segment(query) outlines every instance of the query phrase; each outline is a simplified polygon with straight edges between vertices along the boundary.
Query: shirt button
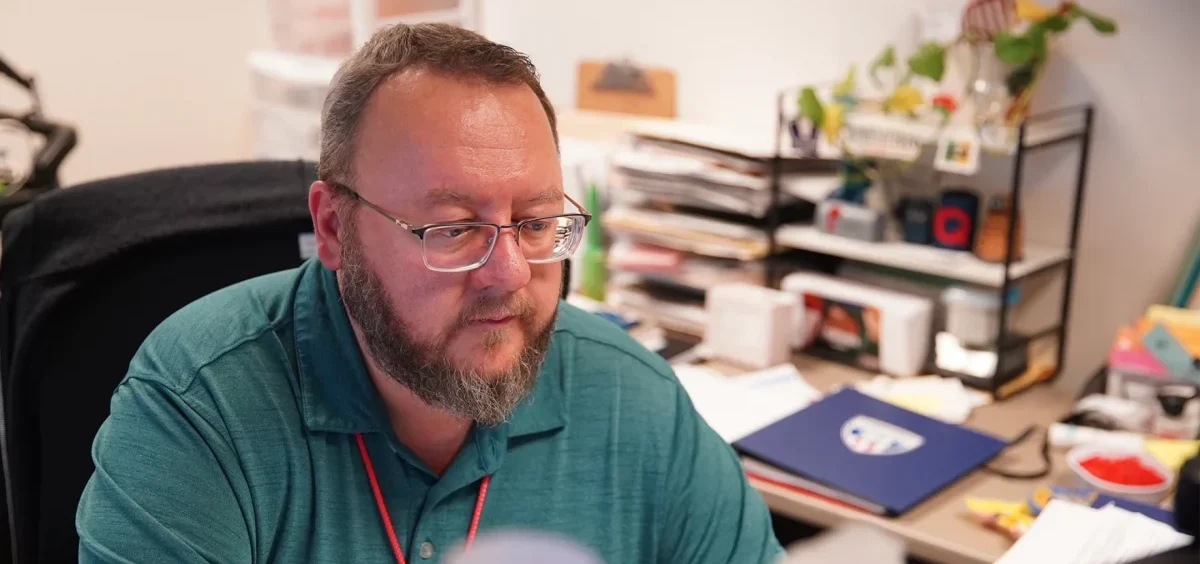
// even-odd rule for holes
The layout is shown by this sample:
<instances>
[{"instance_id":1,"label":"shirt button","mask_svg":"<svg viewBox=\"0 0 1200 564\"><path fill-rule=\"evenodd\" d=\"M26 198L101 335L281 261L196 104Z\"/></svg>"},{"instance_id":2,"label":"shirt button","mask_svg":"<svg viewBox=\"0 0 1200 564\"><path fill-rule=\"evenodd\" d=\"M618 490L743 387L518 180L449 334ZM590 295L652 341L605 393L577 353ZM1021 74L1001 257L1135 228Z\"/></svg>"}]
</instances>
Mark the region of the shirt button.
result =
<instances>
[{"instance_id":1,"label":"shirt button","mask_svg":"<svg viewBox=\"0 0 1200 564\"><path fill-rule=\"evenodd\" d=\"M434 552L434 545L430 542L426 541L421 544L419 550L419 554L421 559L425 560L429 559L433 556Z\"/></svg>"}]
</instances>

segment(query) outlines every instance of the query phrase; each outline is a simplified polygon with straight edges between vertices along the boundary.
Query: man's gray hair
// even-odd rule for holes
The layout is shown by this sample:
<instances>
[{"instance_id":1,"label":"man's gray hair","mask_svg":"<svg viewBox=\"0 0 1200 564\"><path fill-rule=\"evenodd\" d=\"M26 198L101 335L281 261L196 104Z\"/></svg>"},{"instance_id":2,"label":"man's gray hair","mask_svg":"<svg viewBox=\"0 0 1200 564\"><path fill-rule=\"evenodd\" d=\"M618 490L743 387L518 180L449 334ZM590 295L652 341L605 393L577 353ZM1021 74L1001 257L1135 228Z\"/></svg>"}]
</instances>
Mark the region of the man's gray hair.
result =
<instances>
[{"instance_id":1,"label":"man's gray hair","mask_svg":"<svg viewBox=\"0 0 1200 564\"><path fill-rule=\"evenodd\" d=\"M326 182L353 183L353 159L357 127L370 97L379 85L394 74L411 69L427 69L453 77L509 85L525 84L535 93L545 111L557 145L556 117L553 108L541 87L536 69L527 56L510 47L495 43L477 33L445 24L396 24L380 30L360 49L342 64L332 81L322 111L322 135L317 177Z\"/></svg>"}]
</instances>

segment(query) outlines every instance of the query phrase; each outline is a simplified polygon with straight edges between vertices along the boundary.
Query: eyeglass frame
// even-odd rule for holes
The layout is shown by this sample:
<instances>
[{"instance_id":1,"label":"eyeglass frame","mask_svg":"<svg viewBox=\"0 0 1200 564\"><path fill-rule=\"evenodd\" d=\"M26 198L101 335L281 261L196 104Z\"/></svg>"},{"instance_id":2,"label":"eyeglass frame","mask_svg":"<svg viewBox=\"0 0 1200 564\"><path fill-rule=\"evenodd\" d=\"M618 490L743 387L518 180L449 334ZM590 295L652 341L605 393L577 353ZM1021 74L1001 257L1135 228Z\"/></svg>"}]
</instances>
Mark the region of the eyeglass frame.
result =
<instances>
[{"instance_id":1,"label":"eyeglass frame","mask_svg":"<svg viewBox=\"0 0 1200 564\"><path fill-rule=\"evenodd\" d=\"M488 226L496 228L497 239L502 229L513 228L519 245L520 229L527 223L567 217L583 217L583 229L589 224L593 216L580 204L564 192L563 197L578 209L579 213L560 214L530 218L509 224L499 224L486 222L464 221L433 223L417 227L395 217L382 208L363 197L353 187L337 182L325 182L336 190L344 193L353 199L364 204L373 211L415 236L422 241L422 260L427 269L435 272L456 273L479 269L487 263L495 249L496 241L492 241L486 254L478 263L454 269L436 269L430 265L425 251L424 236L430 229L460 226ZM552 264L567 259L566 255L556 259L550 260L524 258L530 264Z\"/></svg>"}]
</instances>

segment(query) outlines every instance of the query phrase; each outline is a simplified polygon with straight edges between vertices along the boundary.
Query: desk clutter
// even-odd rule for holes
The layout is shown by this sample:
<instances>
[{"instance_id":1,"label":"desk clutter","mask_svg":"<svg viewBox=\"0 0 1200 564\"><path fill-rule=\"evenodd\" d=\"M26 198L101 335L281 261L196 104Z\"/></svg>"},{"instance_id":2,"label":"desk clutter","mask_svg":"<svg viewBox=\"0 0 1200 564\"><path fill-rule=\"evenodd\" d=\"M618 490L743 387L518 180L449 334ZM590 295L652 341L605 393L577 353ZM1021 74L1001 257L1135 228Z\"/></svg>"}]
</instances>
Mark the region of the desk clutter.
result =
<instances>
[{"instance_id":1,"label":"desk clutter","mask_svg":"<svg viewBox=\"0 0 1200 564\"><path fill-rule=\"evenodd\" d=\"M1099 508L1054 498L1040 513L1030 528L996 564L1022 564L1030 562L1070 562L1102 564L1128 562L1190 545L1194 541L1191 536L1176 531L1169 525L1109 502Z\"/></svg>"}]
</instances>

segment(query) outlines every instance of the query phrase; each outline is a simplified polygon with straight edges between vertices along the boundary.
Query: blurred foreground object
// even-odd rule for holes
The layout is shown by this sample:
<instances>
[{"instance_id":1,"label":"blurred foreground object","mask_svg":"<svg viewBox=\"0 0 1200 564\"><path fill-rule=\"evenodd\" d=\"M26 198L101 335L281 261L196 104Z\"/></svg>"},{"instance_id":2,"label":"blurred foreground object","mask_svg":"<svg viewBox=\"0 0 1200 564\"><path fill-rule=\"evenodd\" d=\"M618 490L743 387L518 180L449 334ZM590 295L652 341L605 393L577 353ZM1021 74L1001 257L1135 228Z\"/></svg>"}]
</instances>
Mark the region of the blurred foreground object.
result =
<instances>
[{"instance_id":1,"label":"blurred foreground object","mask_svg":"<svg viewBox=\"0 0 1200 564\"><path fill-rule=\"evenodd\" d=\"M787 550L785 557L780 560L780 564L814 564L825 563L870 562L876 564L904 564L905 560L904 544L900 539L876 527L860 523L850 523L827 531L812 539L791 545Z\"/></svg>"},{"instance_id":2,"label":"blurred foreground object","mask_svg":"<svg viewBox=\"0 0 1200 564\"><path fill-rule=\"evenodd\" d=\"M481 533L468 551L458 545L447 554L446 564L512 564L532 562L552 562L556 564L603 564L602 560L592 552L564 536L541 532L532 531L510 530Z\"/></svg>"}]
</instances>

